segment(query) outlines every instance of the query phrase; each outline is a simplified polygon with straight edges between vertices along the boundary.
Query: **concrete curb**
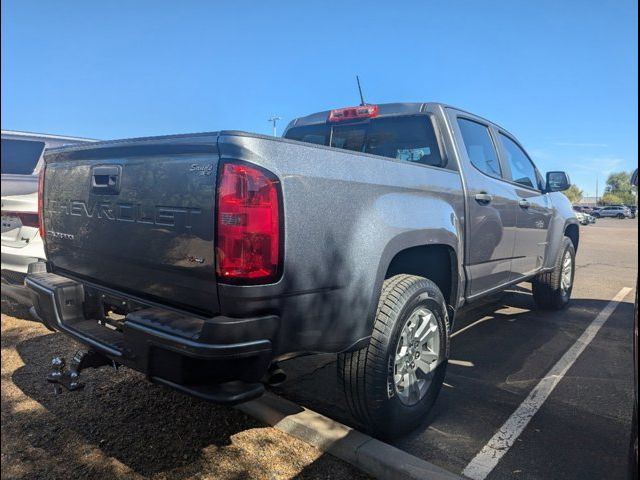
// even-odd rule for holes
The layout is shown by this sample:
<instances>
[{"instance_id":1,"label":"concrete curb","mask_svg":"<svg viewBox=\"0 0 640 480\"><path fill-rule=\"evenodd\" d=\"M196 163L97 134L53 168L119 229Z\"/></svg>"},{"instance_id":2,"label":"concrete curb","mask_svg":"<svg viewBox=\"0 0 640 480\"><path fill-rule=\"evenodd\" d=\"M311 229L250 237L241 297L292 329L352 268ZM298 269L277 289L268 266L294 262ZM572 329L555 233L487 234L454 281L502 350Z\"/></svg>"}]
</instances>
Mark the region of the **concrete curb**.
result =
<instances>
[{"instance_id":1,"label":"concrete curb","mask_svg":"<svg viewBox=\"0 0 640 480\"><path fill-rule=\"evenodd\" d=\"M238 406L237 408L245 413L258 419L323 451L331 454L353 465L376 478L386 480L459 480L463 478L387 444L315 412L304 408L274 394L268 392L261 398Z\"/></svg>"}]
</instances>

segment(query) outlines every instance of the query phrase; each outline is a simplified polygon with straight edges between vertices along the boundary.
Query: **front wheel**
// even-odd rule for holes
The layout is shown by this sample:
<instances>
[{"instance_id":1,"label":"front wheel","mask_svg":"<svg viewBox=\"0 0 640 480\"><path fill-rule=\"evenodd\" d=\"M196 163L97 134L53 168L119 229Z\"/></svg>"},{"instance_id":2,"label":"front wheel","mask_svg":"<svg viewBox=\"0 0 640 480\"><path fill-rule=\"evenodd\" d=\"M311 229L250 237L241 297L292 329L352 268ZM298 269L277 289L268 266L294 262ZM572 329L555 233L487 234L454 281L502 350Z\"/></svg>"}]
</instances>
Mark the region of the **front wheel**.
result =
<instances>
[{"instance_id":1,"label":"front wheel","mask_svg":"<svg viewBox=\"0 0 640 480\"><path fill-rule=\"evenodd\" d=\"M575 248L572 241L568 237L564 237L562 246L557 257L552 271L540 274L532 281L532 289L534 300L539 307L545 309L559 310L565 308L569 303L573 287L575 272Z\"/></svg>"},{"instance_id":2,"label":"front wheel","mask_svg":"<svg viewBox=\"0 0 640 480\"><path fill-rule=\"evenodd\" d=\"M447 311L444 297L435 283L423 277L401 274L384 281L369 345L357 351L340 354L338 360L338 373L342 383L347 403L353 416L372 434L384 438L392 438L415 429L433 405L444 381L449 352L449 329Z\"/></svg>"},{"instance_id":3,"label":"front wheel","mask_svg":"<svg viewBox=\"0 0 640 480\"><path fill-rule=\"evenodd\" d=\"M623 214L618 214L617 218L620 219L624 219L627 217Z\"/></svg>"}]
</instances>

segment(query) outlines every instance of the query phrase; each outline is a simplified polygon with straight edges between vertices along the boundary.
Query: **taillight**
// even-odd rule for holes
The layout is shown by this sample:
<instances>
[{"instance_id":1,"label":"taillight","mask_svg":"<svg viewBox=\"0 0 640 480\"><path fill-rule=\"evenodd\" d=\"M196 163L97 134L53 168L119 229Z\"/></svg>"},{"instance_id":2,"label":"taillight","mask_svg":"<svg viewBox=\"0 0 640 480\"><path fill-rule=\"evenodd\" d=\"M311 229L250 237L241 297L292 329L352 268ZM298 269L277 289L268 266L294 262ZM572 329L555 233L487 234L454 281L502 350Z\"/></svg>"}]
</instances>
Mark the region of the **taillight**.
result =
<instances>
[{"instance_id":1,"label":"taillight","mask_svg":"<svg viewBox=\"0 0 640 480\"><path fill-rule=\"evenodd\" d=\"M220 280L244 280L253 283L265 283L276 279L281 261L281 231L279 181L273 174L257 167L236 163L225 163L222 167L218 183L217 200L217 241L216 245L217 273Z\"/></svg>"},{"instance_id":2,"label":"taillight","mask_svg":"<svg viewBox=\"0 0 640 480\"><path fill-rule=\"evenodd\" d=\"M328 122L337 122L357 119L372 118L379 116L379 109L378 105L363 105L361 106L344 108L331 110L328 118Z\"/></svg>"},{"instance_id":3,"label":"taillight","mask_svg":"<svg viewBox=\"0 0 640 480\"><path fill-rule=\"evenodd\" d=\"M25 212L5 211L3 210L1 213L3 217L10 217L19 218L22 226L32 227L39 228L39 215L36 213Z\"/></svg>"},{"instance_id":4,"label":"taillight","mask_svg":"<svg viewBox=\"0 0 640 480\"><path fill-rule=\"evenodd\" d=\"M45 165L43 165L39 173L38 186L38 206L39 228L39 232L40 236L43 241L45 240L44 215L44 183L45 169Z\"/></svg>"}]
</instances>

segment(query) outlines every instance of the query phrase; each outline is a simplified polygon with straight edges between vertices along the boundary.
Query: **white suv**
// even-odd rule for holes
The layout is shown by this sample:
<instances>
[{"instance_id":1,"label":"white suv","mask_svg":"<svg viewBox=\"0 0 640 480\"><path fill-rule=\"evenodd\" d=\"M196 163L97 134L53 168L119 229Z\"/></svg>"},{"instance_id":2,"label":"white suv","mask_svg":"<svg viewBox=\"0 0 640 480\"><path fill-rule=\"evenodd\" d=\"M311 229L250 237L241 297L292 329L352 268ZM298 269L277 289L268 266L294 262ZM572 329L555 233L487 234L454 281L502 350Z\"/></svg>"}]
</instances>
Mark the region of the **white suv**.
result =
<instances>
[{"instance_id":1,"label":"white suv","mask_svg":"<svg viewBox=\"0 0 640 480\"><path fill-rule=\"evenodd\" d=\"M603 218L607 217L624 219L627 218L631 218L632 216L630 209L625 206L608 206L600 209L596 211L594 211L592 215L598 218Z\"/></svg>"}]
</instances>

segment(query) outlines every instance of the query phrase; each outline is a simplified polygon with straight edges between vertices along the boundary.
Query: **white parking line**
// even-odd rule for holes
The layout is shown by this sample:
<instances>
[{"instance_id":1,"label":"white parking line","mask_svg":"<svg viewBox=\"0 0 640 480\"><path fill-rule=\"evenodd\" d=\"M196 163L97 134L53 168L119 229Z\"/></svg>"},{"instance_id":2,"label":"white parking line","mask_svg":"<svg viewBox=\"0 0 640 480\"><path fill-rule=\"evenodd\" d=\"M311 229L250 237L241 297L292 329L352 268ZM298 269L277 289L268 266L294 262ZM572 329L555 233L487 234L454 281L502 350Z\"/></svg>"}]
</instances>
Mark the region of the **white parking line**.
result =
<instances>
[{"instance_id":1,"label":"white parking line","mask_svg":"<svg viewBox=\"0 0 640 480\"><path fill-rule=\"evenodd\" d=\"M498 431L464 469L462 474L474 480L484 480L495 467L500 460L509 450L516 440L526 427L531 419L543 404L572 365L590 343L618 305L632 289L625 286L618 293L604 308L590 324L583 333L555 365L548 372Z\"/></svg>"}]
</instances>

